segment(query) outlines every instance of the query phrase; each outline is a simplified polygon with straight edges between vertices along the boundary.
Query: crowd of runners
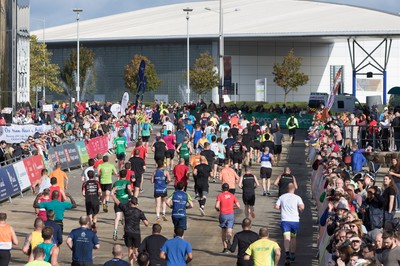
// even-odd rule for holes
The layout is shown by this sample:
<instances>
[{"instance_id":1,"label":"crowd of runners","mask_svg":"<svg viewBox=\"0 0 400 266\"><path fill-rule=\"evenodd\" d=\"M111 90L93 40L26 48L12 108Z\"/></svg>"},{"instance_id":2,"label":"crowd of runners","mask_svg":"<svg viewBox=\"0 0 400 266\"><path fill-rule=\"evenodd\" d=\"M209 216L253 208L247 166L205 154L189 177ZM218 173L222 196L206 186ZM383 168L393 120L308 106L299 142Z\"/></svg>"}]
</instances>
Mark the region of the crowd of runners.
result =
<instances>
[{"instance_id":1,"label":"crowd of runners","mask_svg":"<svg viewBox=\"0 0 400 266\"><path fill-rule=\"evenodd\" d=\"M111 161L109 153L89 159L88 165L83 171L81 177L86 214L79 219L80 227L71 231L66 240L67 245L72 251L72 265L93 265L92 250L100 248L100 242L97 236L98 224L102 222L101 209L105 214L112 208L115 213L113 240L123 239L128 251L128 263L122 261L123 253L121 246L115 245L113 250L114 258L103 265L171 265L185 265L193 259L191 244L183 239L186 230L196 230L187 226L187 208L197 208L200 216L205 216L213 208L219 212L219 225L221 229L221 253L230 253L238 249L236 265L277 265L282 252L278 244L268 238L268 227L262 227L258 234L250 230L252 222L256 217L255 207L257 195L271 197L272 185L277 187L279 197L274 208L281 210L281 226L284 237L284 253L286 263L295 262L295 239L299 226L299 213L305 209L301 198L295 194L297 183L289 167L285 167L283 173L273 173L273 167L281 164L282 146L284 142L294 143L299 121L291 114L285 123L289 131L289 140L282 133L277 117L268 123L243 115L240 111L229 113L225 110L221 115L206 109L195 112L189 108L176 105L167 108L168 112L161 112L161 126L152 124L151 115L143 111L143 121L137 126L138 138L131 153L127 155L128 141L122 127L114 141L115 161ZM44 261L57 266L64 227L64 212L77 207L76 200L68 193L69 179L58 162L52 172L42 171L42 178L32 185L33 192L37 195L33 204L37 217L34 222L34 231L26 237L22 250L28 257L29 265L49 265L38 261ZM6 223L6 213L0 213L0 241L0 265L8 265L10 248L18 242L13 228ZM138 207L145 175L149 177L154 189L155 217L151 217ZM167 222L170 218L173 224L175 238L169 240L161 235L161 221ZM236 217L242 219L242 231L234 235L232 229L235 222L235 209L241 207L243 202L244 217ZM219 193L213 206L209 206L210 183L221 183L218 187ZM140 230L141 223L145 226L152 224L152 234L142 240ZM157 170L150 172L145 168L154 164ZM118 235L118 226L123 225L123 236ZM236 196L239 189L242 193L241 202ZM163 103L157 103L154 108L162 108Z\"/></svg>"}]
</instances>

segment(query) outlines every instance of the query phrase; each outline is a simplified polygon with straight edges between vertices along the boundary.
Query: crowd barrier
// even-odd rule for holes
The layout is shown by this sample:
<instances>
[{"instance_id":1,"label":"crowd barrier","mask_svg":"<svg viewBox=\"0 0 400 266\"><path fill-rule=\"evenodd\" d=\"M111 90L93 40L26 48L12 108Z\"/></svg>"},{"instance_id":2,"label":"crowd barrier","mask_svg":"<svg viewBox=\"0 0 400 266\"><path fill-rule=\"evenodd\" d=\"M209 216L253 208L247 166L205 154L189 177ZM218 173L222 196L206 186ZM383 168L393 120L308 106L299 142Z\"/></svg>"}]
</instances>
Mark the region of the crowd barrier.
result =
<instances>
[{"instance_id":1,"label":"crowd barrier","mask_svg":"<svg viewBox=\"0 0 400 266\"><path fill-rule=\"evenodd\" d=\"M113 147L113 140L117 133L113 132L113 133L91 139L87 141L80 141L73 143L67 143L48 149L48 155L46 159L43 155L37 155L29 157L15 163L4 166L0 168L0 202L9 199L11 202L11 197L15 196L19 194L22 196L22 192L28 189L37 180L41 178L41 171L46 168L50 173L54 168L56 162L61 163L62 170L71 170L69 169L79 167L88 162L89 158L94 158L98 153L105 154Z\"/></svg>"}]
</instances>

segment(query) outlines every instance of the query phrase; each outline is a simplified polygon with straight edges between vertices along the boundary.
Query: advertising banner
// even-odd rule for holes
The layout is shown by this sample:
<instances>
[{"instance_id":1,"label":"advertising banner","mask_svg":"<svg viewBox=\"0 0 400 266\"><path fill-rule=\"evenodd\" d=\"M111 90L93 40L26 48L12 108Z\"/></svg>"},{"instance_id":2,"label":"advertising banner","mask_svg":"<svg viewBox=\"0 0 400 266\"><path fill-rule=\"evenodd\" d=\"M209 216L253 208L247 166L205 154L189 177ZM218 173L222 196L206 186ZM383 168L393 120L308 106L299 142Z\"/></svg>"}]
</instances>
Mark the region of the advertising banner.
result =
<instances>
[{"instance_id":1,"label":"advertising banner","mask_svg":"<svg viewBox=\"0 0 400 266\"><path fill-rule=\"evenodd\" d=\"M264 79L256 79L255 82L255 101L258 102L266 102L267 100L267 80L266 78Z\"/></svg>"},{"instance_id":2,"label":"advertising banner","mask_svg":"<svg viewBox=\"0 0 400 266\"><path fill-rule=\"evenodd\" d=\"M43 162L41 155L37 155L23 160L23 163L25 167L27 173L31 184L35 182L37 180L41 178L41 170L45 168Z\"/></svg>"},{"instance_id":3,"label":"advertising banner","mask_svg":"<svg viewBox=\"0 0 400 266\"><path fill-rule=\"evenodd\" d=\"M287 128L286 123L287 119L289 118L289 114L266 113L252 113L245 116L248 117L254 117L259 120L260 126L265 121L268 125L272 119L276 116L279 122L280 126L280 128ZM298 114L294 114L297 119L299 124L299 128L306 129L310 127L312 123L313 115L309 114L304 114L302 115Z\"/></svg>"},{"instance_id":4,"label":"advertising banner","mask_svg":"<svg viewBox=\"0 0 400 266\"><path fill-rule=\"evenodd\" d=\"M64 152L66 155L68 165L70 168L73 167L78 167L82 164L81 163L79 156L78 150L75 145L76 144L70 143L68 144L63 144Z\"/></svg>"},{"instance_id":5,"label":"advertising banner","mask_svg":"<svg viewBox=\"0 0 400 266\"><path fill-rule=\"evenodd\" d=\"M90 158L84 142L82 141L78 141L80 142L75 142L75 145L79 154L81 164L86 163L88 162L89 158Z\"/></svg>"},{"instance_id":6,"label":"advertising banner","mask_svg":"<svg viewBox=\"0 0 400 266\"><path fill-rule=\"evenodd\" d=\"M107 153L108 149L108 135L104 135L106 136L102 136L91 139L86 142L86 147L90 158L95 158L98 153L104 154Z\"/></svg>"},{"instance_id":7,"label":"advertising banner","mask_svg":"<svg viewBox=\"0 0 400 266\"><path fill-rule=\"evenodd\" d=\"M14 170L16 174L19 184L19 186L22 191L30 187L31 185L28 175L23 162L21 161L20 161L13 164Z\"/></svg>"},{"instance_id":8,"label":"advertising banner","mask_svg":"<svg viewBox=\"0 0 400 266\"><path fill-rule=\"evenodd\" d=\"M18 194L21 190L19 184L18 179L14 170L14 167L11 165L7 165L7 166L0 168L0 176L3 177L3 180L8 180L8 182L4 182L7 192L8 195L11 196Z\"/></svg>"},{"instance_id":9,"label":"advertising banner","mask_svg":"<svg viewBox=\"0 0 400 266\"><path fill-rule=\"evenodd\" d=\"M10 126L0 126L0 139L5 141L8 143L19 143L27 140L29 136L33 136L36 132L46 132L52 129L50 125L42 125L38 126L34 125L12 125Z\"/></svg>"},{"instance_id":10,"label":"advertising banner","mask_svg":"<svg viewBox=\"0 0 400 266\"><path fill-rule=\"evenodd\" d=\"M7 175L1 175L0 178L0 201L2 201L6 199L11 196L10 193L11 183Z\"/></svg>"},{"instance_id":11,"label":"advertising banner","mask_svg":"<svg viewBox=\"0 0 400 266\"><path fill-rule=\"evenodd\" d=\"M64 149L62 145L54 147L55 152L57 155L58 160L61 164L61 169L64 170L69 168L69 167L66 154L65 155Z\"/></svg>"}]
</instances>

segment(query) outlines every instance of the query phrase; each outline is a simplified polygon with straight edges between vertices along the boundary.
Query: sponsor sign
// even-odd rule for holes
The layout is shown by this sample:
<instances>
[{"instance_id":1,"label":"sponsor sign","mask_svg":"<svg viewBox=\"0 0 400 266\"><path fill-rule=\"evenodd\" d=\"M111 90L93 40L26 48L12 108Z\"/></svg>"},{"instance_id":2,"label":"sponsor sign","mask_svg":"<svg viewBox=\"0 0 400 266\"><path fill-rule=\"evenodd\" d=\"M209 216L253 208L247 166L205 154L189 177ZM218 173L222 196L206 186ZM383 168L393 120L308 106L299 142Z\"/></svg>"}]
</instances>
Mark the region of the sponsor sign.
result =
<instances>
[{"instance_id":1,"label":"sponsor sign","mask_svg":"<svg viewBox=\"0 0 400 266\"><path fill-rule=\"evenodd\" d=\"M87 163L89 159L90 158L84 142L82 141L78 141L80 142L76 142L75 145L79 154L81 164L86 163Z\"/></svg>"},{"instance_id":2,"label":"sponsor sign","mask_svg":"<svg viewBox=\"0 0 400 266\"><path fill-rule=\"evenodd\" d=\"M25 167L27 173L31 184L35 182L37 180L41 178L41 170L45 168L43 162L41 155L37 155L23 160L23 163Z\"/></svg>"},{"instance_id":3,"label":"sponsor sign","mask_svg":"<svg viewBox=\"0 0 400 266\"><path fill-rule=\"evenodd\" d=\"M20 161L13 164L14 170L16 174L19 184L19 186L22 191L30 187L31 185L28 175L23 162L21 161Z\"/></svg>"},{"instance_id":4,"label":"sponsor sign","mask_svg":"<svg viewBox=\"0 0 400 266\"><path fill-rule=\"evenodd\" d=\"M65 155L66 153L67 162L69 167L79 167L81 164L77 147L72 143L68 144L66 144L62 145L64 150Z\"/></svg>"},{"instance_id":5,"label":"sponsor sign","mask_svg":"<svg viewBox=\"0 0 400 266\"><path fill-rule=\"evenodd\" d=\"M29 136L33 136L36 132L46 132L52 129L50 125L42 125L38 126L34 125L12 125L10 126L0 126L0 139L5 141L8 143L19 143L27 140Z\"/></svg>"},{"instance_id":6,"label":"sponsor sign","mask_svg":"<svg viewBox=\"0 0 400 266\"><path fill-rule=\"evenodd\" d=\"M66 152L65 154L64 149L62 145L54 147L55 152L57 155L58 160L61 164L61 169L63 169L64 170L69 168Z\"/></svg>"}]
</instances>

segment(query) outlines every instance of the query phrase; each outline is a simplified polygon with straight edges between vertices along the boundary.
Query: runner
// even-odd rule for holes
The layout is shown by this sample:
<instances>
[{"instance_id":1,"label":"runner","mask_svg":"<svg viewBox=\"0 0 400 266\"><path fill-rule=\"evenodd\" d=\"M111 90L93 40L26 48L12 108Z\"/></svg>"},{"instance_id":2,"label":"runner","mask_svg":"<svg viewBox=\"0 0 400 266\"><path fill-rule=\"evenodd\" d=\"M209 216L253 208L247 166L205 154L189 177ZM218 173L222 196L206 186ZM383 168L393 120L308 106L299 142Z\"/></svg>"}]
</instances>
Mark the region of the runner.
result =
<instances>
[{"instance_id":1,"label":"runner","mask_svg":"<svg viewBox=\"0 0 400 266\"><path fill-rule=\"evenodd\" d=\"M45 226L42 231L41 234L43 241L43 242L37 245L38 248L42 248L45 252L45 256L44 261L51 263L51 265L59 265L58 262L58 258L60 250L58 246L53 243L52 242L54 231L53 227ZM32 261L33 259L33 252L32 254Z\"/></svg>"},{"instance_id":2,"label":"runner","mask_svg":"<svg viewBox=\"0 0 400 266\"><path fill-rule=\"evenodd\" d=\"M140 229L140 222L141 220L146 227L150 224L149 223L145 215L141 210L137 208L138 200L135 196L131 198L129 204L124 205L120 203L116 196L112 193L112 197L114 201L122 211L124 215L125 219L124 226L124 242L128 249L128 256L131 266L134 266L135 257L137 253L137 250L140 245L141 240Z\"/></svg>"},{"instance_id":3,"label":"runner","mask_svg":"<svg viewBox=\"0 0 400 266\"><path fill-rule=\"evenodd\" d=\"M153 129L151 123L150 125L149 118L147 117L145 117L145 121L141 124L141 135L143 143L143 145L146 149L147 151L149 139Z\"/></svg>"},{"instance_id":4,"label":"runner","mask_svg":"<svg viewBox=\"0 0 400 266\"><path fill-rule=\"evenodd\" d=\"M88 181L89 179L89 177L87 175L88 171L93 170L95 174L94 179L98 181L98 178L97 169L94 168L94 166L95 160L91 158L88 161L88 167L85 168L81 175L81 178L82 182Z\"/></svg>"},{"instance_id":5,"label":"runner","mask_svg":"<svg viewBox=\"0 0 400 266\"><path fill-rule=\"evenodd\" d=\"M42 195L38 200L38 203L43 202L47 202L51 201L50 193L50 189L48 188L43 190ZM47 220L46 209L42 208L43 209L35 209L36 214L37 212L37 217L43 219L41 220L45 221Z\"/></svg>"},{"instance_id":6,"label":"runner","mask_svg":"<svg viewBox=\"0 0 400 266\"><path fill-rule=\"evenodd\" d=\"M173 135L171 130L168 130L167 132L167 136L164 137L164 140L166 144L168 149L166 152L166 162L167 170L169 171L173 169L174 161L173 162L175 150L175 145L176 141L175 140L175 136Z\"/></svg>"},{"instance_id":7,"label":"runner","mask_svg":"<svg viewBox=\"0 0 400 266\"><path fill-rule=\"evenodd\" d=\"M259 239L259 238L258 234L251 230L251 220L247 218L245 218L242 222L242 231L235 234L230 251L230 252L234 253L237 246L238 247L237 262L236 266L252 266L255 264L251 261L246 261L244 260L245 252L250 245L254 242Z\"/></svg>"},{"instance_id":8,"label":"runner","mask_svg":"<svg viewBox=\"0 0 400 266\"><path fill-rule=\"evenodd\" d=\"M173 169L174 183L175 190L177 190L177 185L179 182L183 182L184 184L184 190L186 193L188 183L187 181L189 177L189 171L188 167L185 163L185 162L184 158L180 158L179 164L175 166L174 171Z\"/></svg>"},{"instance_id":9,"label":"runner","mask_svg":"<svg viewBox=\"0 0 400 266\"><path fill-rule=\"evenodd\" d=\"M211 176L212 169L211 168L207 163L207 159L203 156L201 156L200 163L200 164L196 166L193 172L197 185L198 199L199 197L198 203L199 201L199 209L201 213L201 217L205 215L205 208L206 200L209 189L209 179Z\"/></svg>"},{"instance_id":10,"label":"runner","mask_svg":"<svg viewBox=\"0 0 400 266\"><path fill-rule=\"evenodd\" d=\"M63 201L66 200L65 192L57 185L57 179L54 177L53 176L50 180L51 185L49 189L50 191L50 197L51 199L54 192L55 191L57 191L59 196L58 199L59 201Z\"/></svg>"},{"instance_id":11,"label":"runner","mask_svg":"<svg viewBox=\"0 0 400 266\"><path fill-rule=\"evenodd\" d=\"M157 161L162 161L164 162L166 156L166 152L168 149L164 140L162 139L160 134L158 133L157 133L155 142L153 142L152 147L153 148L151 148L154 153L154 160L156 165L157 165Z\"/></svg>"},{"instance_id":12,"label":"runner","mask_svg":"<svg viewBox=\"0 0 400 266\"><path fill-rule=\"evenodd\" d=\"M131 164L131 170L133 170L135 174L134 191L133 195L138 198L139 194L139 193L143 191L142 187L143 179L143 175L146 169L146 165L144 160L140 157L140 151L136 149L134 156L129 159L129 161Z\"/></svg>"},{"instance_id":13,"label":"runner","mask_svg":"<svg viewBox=\"0 0 400 266\"><path fill-rule=\"evenodd\" d=\"M162 247L160 254L160 258L167 261L167 265L186 265L191 262L193 258L192 249L190 243L184 240L184 229L179 227L174 229L174 238L166 241Z\"/></svg>"},{"instance_id":14,"label":"runner","mask_svg":"<svg viewBox=\"0 0 400 266\"><path fill-rule=\"evenodd\" d=\"M229 163L229 159L225 159L224 162L224 166L221 170L219 176L222 184L226 183L229 185L229 189L228 191L233 194L235 194L236 183L238 183L240 178L239 177L235 171L231 168Z\"/></svg>"},{"instance_id":15,"label":"runner","mask_svg":"<svg viewBox=\"0 0 400 266\"><path fill-rule=\"evenodd\" d=\"M289 130L289 134L291 143L293 144L295 139L296 132L296 128L299 128L299 126L297 118L294 117L294 114L290 114L292 115L287 119L286 124L286 125Z\"/></svg>"},{"instance_id":16,"label":"runner","mask_svg":"<svg viewBox=\"0 0 400 266\"><path fill-rule=\"evenodd\" d=\"M172 208L172 220L175 228L181 227L185 230L187 230L187 218L186 209L191 208L193 208L193 204L191 196L187 193L184 190L185 184L181 181L179 182L178 182L176 187L176 191L171 194L166 203L168 207Z\"/></svg>"},{"instance_id":17,"label":"runner","mask_svg":"<svg viewBox=\"0 0 400 266\"><path fill-rule=\"evenodd\" d=\"M260 239L252 243L248 248L245 253L244 260L248 260L252 259L254 261L254 265L260 265L266 266L273 265L277 266L281 255L281 250L278 243L274 241L268 239L269 233L268 227L262 227L259 231L259 235Z\"/></svg>"},{"instance_id":18,"label":"runner","mask_svg":"<svg viewBox=\"0 0 400 266\"><path fill-rule=\"evenodd\" d=\"M150 262L150 266L166 266L166 261L161 259L160 256L160 251L162 247L167 240L167 238L162 235L161 234L162 228L160 224L153 224L152 229L152 234L143 239L143 240L138 250L140 254L141 253L145 252L149 254Z\"/></svg>"},{"instance_id":19,"label":"runner","mask_svg":"<svg viewBox=\"0 0 400 266\"><path fill-rule=\"evenodd\" d=\"M32 261L33 257L32 250L38 246L39 244L43 242L42 231L44 227L44 223L42 219L40 218L36 218L34 222L34 230L29 234L25 237L24 245L22 248L22 252L27 255L28 255L28 262Z\"/></svg>"},{"instance_id":20,"label":"runner","mask_svg":"<svg viewBox=\"0 0 400 266\"><path fill-rule=\"evenodd\" d=\"M126 179L127 171L128 170L121 170L119 173L119 180L114 183L112 189L112 190L117 198L121 204L127 204L129 201L129 199L132 195L130 186L131 182ZM116 203L114 203L114 207L115 215L114 226L113 239L115 242L118 238L117 239L118 226L120 219L122 222L122 211Z\"/></svg>"},{"instance_id":21,"label":"runner","mask_svg":"<svg viewBox=\"0 0 400 266\"><path fill-rule=\"evenodd\" d=\"M244 175L240 177L239 183L239 187L242 188L243 192L242 196L243 202L245 206L245 216L247 219L250 215L254 220L255 216L254 208L255 202L255 188L259 186L259 183L256 176L251 173L251 171L250 167L246 167L245 169L245 173Z\"/></svg>"},{"instance_id":22,"label":"runner","mask_svg":"<svg viewBox=\"0 0 400 266\"><path fill-rule=\"evenodd\" d=\"M61 164L62 163L58 162L55 164L55 168L57 168L49 174L50 178L55 177L57 180L57 185L62 189L60 190L65 190L67 189L69 180L65 172L61 170Z\"/></svg>"},{"instance_id":23,"label":"runner","mask_svg":"<svg viewBox=\"0 0 400 266\"><path fill-rule=\"evenodd\" d=\"M170 176L168 171L164 170L163 162L158 162L158 166L156 171L153 174L151 178L151 183L155 184L154 185L154 195L156 207L155 209L156 211L156 223L160 223L161 221L160 214L160 210L162 207L162 217L163 221L167 221L166 215L166 211L167 189L167 184L171 181Z\"/></svg>"},{"instance_id":24,"label":"runner","mask_svg":"<svg viewBox=\"0 0 400 266\"><path fill-rule=\"evenodd\" d=\"M278 127L276 132L273 133L274 143L274 151L276 166L279 166L280 158L281 160L282 146L282 142L286 142L285 141L284 135L281 132L279 127Z\"/></svg>"},{"instance_id":25,"label":"runner","mask_svg":"<svg viewBox=\"0 0 400 266\"><path fill-rule=\"evenodd\" d=\"M123 130L119 130L118 133L118 137L114 138L113 142L114 144L115 152L116 156L116 160L118 160L118 169L120 170L123 166L125 160L126 154L127 141L124 135L124 131ZM104 157L103 160L104 162Z\"/></svg>"},{"instance_id":26,"label":"runner","mask_svg":"<svg viewBox=\"0 0 400 266\"><path fill-rule=\"evenodd\" d=\"M136 180L134 171L130 169L132 168L130 161L129 163L129 161L124 164L124 170L126 170L126 180L130 182L130 186L129 188L131 192L131 195L133 195L134 191L134 185Z\"/></svg>"},{"instance_id":27,"label":"runner","mask_svg":"<svg viewBox=\"0 0 400 266\"><path fill-rule=\"evenodd\" d=\"M231 158L233 162L235 171L237 172L240 177L241 173L241 172L243 160L243 155L246 151L246 147L242 144L242 138L239 134L235 143L233 143L230 149L231 154Z\"/></svg>"},{"instance_id":28,"label":"runner","mask_svg":"<svg viewBox=\"0 0 400 266\"><path fill-rule=\"evenodd\" d=\"M270 196L270 179L272 175L272 165L274 162L274 158L270 151L269 147L265 147L263 152L261 152L260 151L258 160L261 164L260 173L260 177L262 180L263 196L267 196L266 195Z\"/></svg>"},{"instance_id":29,"label":"runner","mask_svg":"<svg viewBox=\"0 0 400 266\"><path fill-rule=\"evenodd\" d=\"M87 173L89 180L84 182L82 186L82 193L85 198L85 203L86 213L89 218L90 223L92 230L96 232L97 215L99 212L100 206L100 202L99 198L100 198L102 193L101 190L101 186L99 182L94 179L94 171L90 169Z\"/></svg>"},{"instance_id":30,"label":"runner","mask_svg":"<svg viewBox=\"0 0 400 266\"><path fill-rule=\"evenodd\" d=\"M286 257L286 262L295 262L296 241L296 237L299 227L300 223L299 212L304 211L304 204L300 196L294 194L295 190L295 187L293 183L288 183L288 192L279 197L274 208L281 211L281 227L283 235L284 241L284 246Z\"/></svg>"},{"instance_id":31,"label":"runner","mask_svg":"<svg viewBox=\"0 0 400 266\"><path fill-rule=\"evenodd\" d=\"M272 134L273 134L281 129L280 128L279 122L276 115L275 117L274 115L273 121L272 119L269 125L269 128Z\"/></svg>"},{"instance_id":32,"label":"runner","mask_svg":"<svg viewBox=\"0 0 400 266\"><path fill-rule=\"evenodd\" d=\"M135 154L136 150L140 151L139 152L139 157L143 159L145 161L146 161L147 155L147 148L145 147L144 146L142 141L140 140L138 140L136 144L134 149L132 151L131 156L132 158Z\"/></svg>"},{"instance_id":33,"label":"runner","mask_svg":"<svg viewBox=\"0 0 400 266\"><path fill-rule=\"evenodd\" d=\"M117 171L114 165L110 163L109 162L109 158L107 155L103 156L103 163L99 165L98 169L99 171L99 176L101 187L102 193L102 197L103 211L107 213L108 211L108 204L110 196L110 193L112 189L112 178L113 172L116 176L117 175Z\"/></svg>"},{"instance_id":34,"label":"runner","mask_svg":"<svg viewBox=\"0 0 400 266\"><path fill-rule=\"evenodd\" d=\"M291 174L291 170L289 167L285 167L284 169L284 173L278 176L274 182L275 187L276 186L278 186L279 189L278 196L279 197L284 194L288 191L288 185L292 182L296 190L297 189L298 189L296 178Z\"/></svg>"},{"instance_id":35,"label":"runner","mask_svg":"<svg viewBox=\"0 0 400 266\"><path fill-rule=\"evenodd\" d=\"M210 166L212 173L211 172L213 179L214 184L216 182L214 173L213 173L215 158L216 158L216 154L211 150L211 146L208 142L204 144L204 150L199 154L205 157L207 161L209 166Z\"/></svg>"},{"instance_id":36,"label":"runner","mask_svg":"<svg viewBox=\"0 0 400 266\"><path fill-rule=\"evenodd\" d=\"M216 201L215 208L219 213L219 221L221 229L221 237L223 244L224 249L223 249L222 253L228 253L231 247L232 233L234 222L234 208L240 208L240 205L237 199L233 194L229 192L229 186L226 182L222 186L222 192L217 197Z\"/></svg>"},{"instance_id":37,"label":"runner","mask_svg":"<svg viewBox=\"0 0 400 266\"><path fill-rule=\"evenodd\" d=\"M39 186L39 190L38 193L44 192L43 191L43 190L50 187L51 186L50 179L48 175L48 170L46 169L42 169L41 172L41 178L32 183L32 186L31 184L33 194L36 194L36 186Z\"/></svg>"},{"instance_id":38,"label":"runner","mask_svg":"<svg viewBox=\"0 0 400 266\"><path fill-rule=\"evenodd\" d=\"M6 223L7 218L7 214L2 212L0 214L0 265L3 265L8 266L11 258L11 254L10 252L12 248L13 245L18 245L18 239L14 230L12 226Z\"/></svg>"},{"instance_id":39,"label":"runner","mask_svg":"<svg viewBox=\"0 0 400 266\"><path fill-rule=\"evenodd\" d=\"M184 137L184 142L178 145L176 150L178 155L179 155L179 158L183 158L184 159L184 163L187 165L189 164L189 160L190 154L193 154L193 148L191 142L189 142L189 138L188 137Z\"/></svg>"}]
</instances>

